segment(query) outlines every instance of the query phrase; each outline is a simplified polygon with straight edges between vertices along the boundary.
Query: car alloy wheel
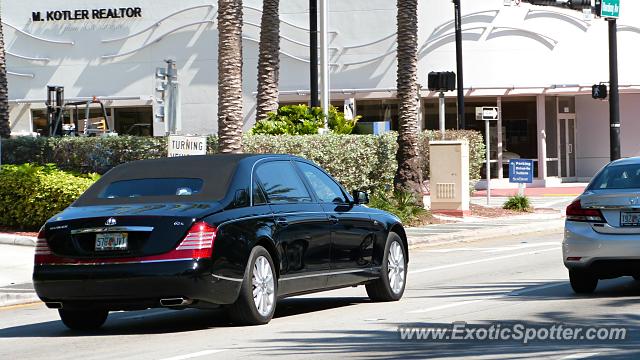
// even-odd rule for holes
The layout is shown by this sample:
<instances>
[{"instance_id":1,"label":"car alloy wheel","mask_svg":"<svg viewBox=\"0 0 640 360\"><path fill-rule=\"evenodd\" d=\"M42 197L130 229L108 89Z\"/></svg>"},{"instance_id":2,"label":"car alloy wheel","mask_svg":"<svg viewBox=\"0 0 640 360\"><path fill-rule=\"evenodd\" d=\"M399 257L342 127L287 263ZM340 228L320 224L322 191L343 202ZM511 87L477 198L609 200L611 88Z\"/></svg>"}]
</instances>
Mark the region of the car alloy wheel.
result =
<instances>
[{"instance_id":1,"label":"car alloy wheel","mask_svg":"<svg viewBox=\"0 0 640 360\"><path fill-rule=\"evenodd\" d=\"M395 294L399 294L402 290L404 285L405 277L405 262L404 253L401 245L396 241L394 241L389 248L388 261L387 268L390 288Z\"/></svg>"},{"instance_id":2,"label":"car alloy wheel","mask_svg":"<svg viewBox=\"0 0 640 360\"><path fill-rule=\"evenodd\" d=\"M261 316L268 316L271 312L274 305L275 295L275 291L274 278L271 267L268 260L264 256L260 256L256 260L254 265L252 281L253 297L254 303Z\"/></svg>"}]
</instances>

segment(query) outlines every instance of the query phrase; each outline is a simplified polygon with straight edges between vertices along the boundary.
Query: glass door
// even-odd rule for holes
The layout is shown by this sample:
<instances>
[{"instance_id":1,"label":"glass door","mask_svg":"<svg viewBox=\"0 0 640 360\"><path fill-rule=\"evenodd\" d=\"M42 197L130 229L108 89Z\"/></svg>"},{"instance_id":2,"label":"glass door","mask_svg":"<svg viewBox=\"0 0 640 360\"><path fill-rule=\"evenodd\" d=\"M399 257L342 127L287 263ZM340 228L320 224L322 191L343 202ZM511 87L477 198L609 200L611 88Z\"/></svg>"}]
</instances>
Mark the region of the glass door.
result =
<instances>
[{"instance_id":1,"label":"glass door","mask_svg":"<svg viewBox=\"0 0 640 360\"><path fill-rule=\"evenodd\" d=\"M575 115L571 114L559 114L558 117L557 136L558 152L559 157L558 166L558 174L563 178L576 178L576 172L575 125Z\"/></svg>"}]
</instances>

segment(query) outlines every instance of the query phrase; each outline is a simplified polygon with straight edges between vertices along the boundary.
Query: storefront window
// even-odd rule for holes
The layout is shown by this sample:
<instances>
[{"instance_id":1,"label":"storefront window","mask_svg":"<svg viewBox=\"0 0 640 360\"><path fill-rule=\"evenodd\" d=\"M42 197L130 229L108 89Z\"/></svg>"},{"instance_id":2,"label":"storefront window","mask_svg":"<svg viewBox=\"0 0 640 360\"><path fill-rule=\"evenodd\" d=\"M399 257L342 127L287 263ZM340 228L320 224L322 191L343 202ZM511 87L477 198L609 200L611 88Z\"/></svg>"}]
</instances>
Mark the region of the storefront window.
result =
<instances>
[{"instance_id":1,"label":"storefront window","mask_svg":"<svg viewBox=\"0 0 640 360\"><path fill-rule=\"evenodd\" d=\"M77 133L82 134L88 121L94 127L104 128L106 121L110 121L114 131L121 135L152 136L152 123L153 115L151 106L139 107L107 108L105 109L108 120L105 119L102 108L94 106L89 108L88 117L86 106L69 106L65 111L63 115L63 121L64 129L75 129L77 124ZM47 109L36 109L31 111L33 131L42 136L49 136L49 125L47 119Z\"/></svg>"},{"instance_id":2,"label":"storefront window","mask_svg":"<svg viewBox=\"0 0 640 360\"><path fill-rule=\"evenodd\" d=\"M398 130L398 120L399 104L397 99L390 99L388 100L357 100L356 103L357 115L363 116L359 122L390 122L391 126L391 130Z\"/></svg>"},{"instance_id":3,"label":"storefront window","mask_svg":"<svg viewBox=\"0 0 640 360\"><path fill-rule=\"evenodd\" d=\"M152 107L147 106L145 107L114 108L114 115L115 129L118 134L124 135L147 136L153 136L152 122L153 116Z\"/></svg>"}]
</instances>

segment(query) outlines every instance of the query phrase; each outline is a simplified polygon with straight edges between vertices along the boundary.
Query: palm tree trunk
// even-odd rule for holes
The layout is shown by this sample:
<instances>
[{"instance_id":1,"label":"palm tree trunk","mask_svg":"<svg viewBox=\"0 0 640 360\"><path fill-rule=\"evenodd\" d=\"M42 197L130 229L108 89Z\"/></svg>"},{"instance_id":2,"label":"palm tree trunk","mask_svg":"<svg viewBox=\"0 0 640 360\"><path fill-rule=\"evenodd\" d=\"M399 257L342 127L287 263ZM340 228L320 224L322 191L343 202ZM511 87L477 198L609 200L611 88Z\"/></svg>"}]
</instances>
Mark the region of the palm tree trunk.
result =
<instances>
[{"instance_id":1,"label":"palm tree trunk","mask_svg":"<svg viewBox=\"0 0 640 360\"><path fill-rule=\"evenodd\" d=\"M0 137L7 138L9 137L11 132L10 128L9 117L8 92L8 86L6 66L6 58L5 53L3 31L1 21L0 22Z\"/></svg>"},{"instance_id":2,"label":"palm tree trunk","mask_svg":"<svg viewBox=\"0 0 640 360\"><path fill-rule=\"evenodd\" d=\"M280 41L279 0L263 0L263 10L261 22L261 27L259 51L258 70L257 107L256 121L266 119L268 113L277 111L279 103L279 59Z\"/></svg>"},{"instance_id":3,"label":"palm tree trunk","mask_svg":"<svg viewBox=\"0 0 640 360\"><path fill-rule=\"evenodd\" d=\"M397 190L406 190L415 194L417 202L422 203L422 178L419 165L418 142L418 93L417 70L418 24L417 8L418 0L397 0L397 40L397 95L399 99L399 118L398 151L396 156L398 167L394 181L394 185Z\"/></svg>"},{"instance_id":4,"label":"palm tree trunk","mask_svg":"<svg viewBox=\"0 0 640 360\"><path fill-rule=\"evenodd\" d=\"M242 27L243 21L242 0L218 0L218 29L219 33L218 56L218 125L219 151L225 153L237 153L242 152L243 108L242 77L243 58L242 53Z\"/></svg>"}]
</instances>

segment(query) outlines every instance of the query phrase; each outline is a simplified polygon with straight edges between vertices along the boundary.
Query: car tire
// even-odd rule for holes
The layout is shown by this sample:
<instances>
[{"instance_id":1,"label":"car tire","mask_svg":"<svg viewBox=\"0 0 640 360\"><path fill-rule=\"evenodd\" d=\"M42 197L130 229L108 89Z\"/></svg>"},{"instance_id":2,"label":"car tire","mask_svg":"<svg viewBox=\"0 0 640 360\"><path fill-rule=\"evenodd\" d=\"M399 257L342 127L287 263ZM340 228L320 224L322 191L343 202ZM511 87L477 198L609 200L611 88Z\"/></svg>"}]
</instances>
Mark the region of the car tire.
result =
<instances>
[{"instance_id":1,"label":"car tire","mask_svg":"<svg viewBox=\"0 0 640 360\"><path fill-rule=\"evenodd\" d=\"M594 292L597 286L598 282L598 278L587 272L582 271L570 270L569 275L571 286L575 293L580 294L589 294Z\"/></svg>"},{"instance_id":2,"label":"car tire","mask_svg":"<svg viewBox=\"0 0 640 360\"><path fill-rule=\"evenodd\" d=\"M274 263L269 253L264 247L257 246L252 249L247 266L238 298L235 303L230 306L229 310L229 314L233 322L243 325L258 325L267 324L272 318L275 312L277 297L277 280ZM257 292L256 296L253 292Z\"/></svg>"},{"instance_id":3,"label":"car tire","mask_svg":"<svg viewBox=\"0 0 640 360\"><path fill-rule=\"evenodd\" d=\"M372 301L379 302L399 301L402 297L406 286L407 270L407 251L400 236L392 231L387 237L381 269L381 277L373 282L366 284L366 290L369 297Z\"/></svg>"},{"instance_id":4,"label":"car tire","mask_svg":"<svg viewBox=\"0 0 640 360\"><path fill-rule=\"evenodd\" d=\"M108 310L74 310L58 309L59 315L62 321L69 329L86 331L99 329L104 324L108 316Z\"/></svg>"}]
</instances>

